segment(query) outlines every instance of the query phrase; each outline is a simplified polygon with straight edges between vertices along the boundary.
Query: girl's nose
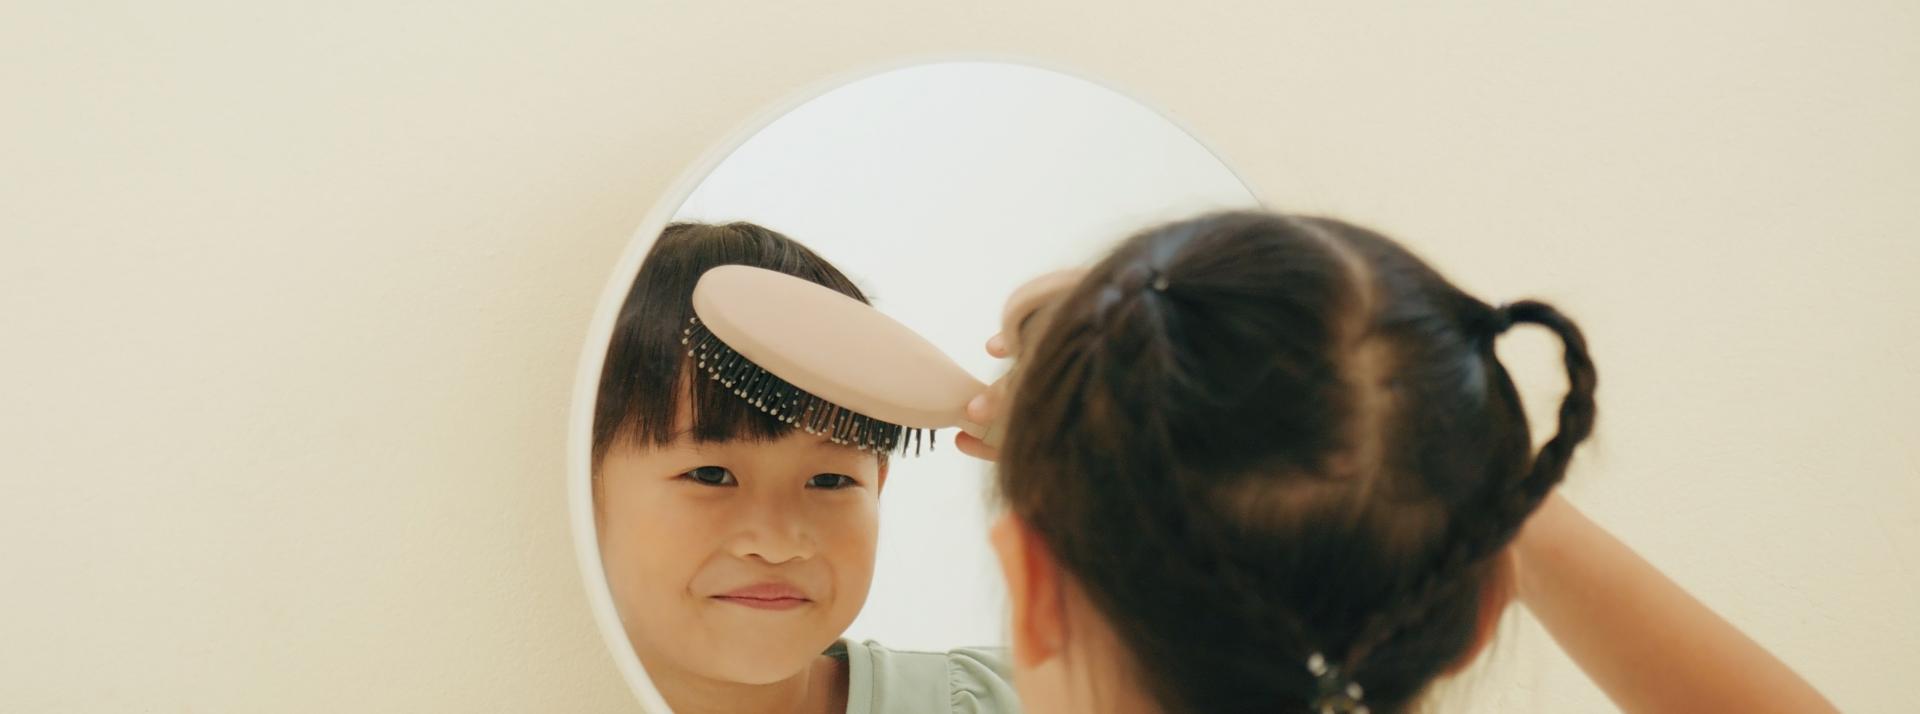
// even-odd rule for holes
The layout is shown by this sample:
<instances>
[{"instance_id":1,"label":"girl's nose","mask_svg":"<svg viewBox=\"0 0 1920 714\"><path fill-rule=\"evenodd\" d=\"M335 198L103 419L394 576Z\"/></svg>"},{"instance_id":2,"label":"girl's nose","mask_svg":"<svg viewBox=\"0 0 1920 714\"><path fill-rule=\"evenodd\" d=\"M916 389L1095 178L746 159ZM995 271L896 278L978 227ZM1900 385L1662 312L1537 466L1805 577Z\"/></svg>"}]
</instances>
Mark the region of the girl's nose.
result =
<instances>
[{"instance_id":1,"label":"girl's nose","mask_svg":"<svg viewBox=\"0 0 1920 714\"><path fill-rule=\"evenodd\" d=\"M742 513L730 546L735 557L761 560L771 565L810 558L814 554L815 546L812 535L797 507L779 498L760 499Z\"/></svg>"}]
</instances>

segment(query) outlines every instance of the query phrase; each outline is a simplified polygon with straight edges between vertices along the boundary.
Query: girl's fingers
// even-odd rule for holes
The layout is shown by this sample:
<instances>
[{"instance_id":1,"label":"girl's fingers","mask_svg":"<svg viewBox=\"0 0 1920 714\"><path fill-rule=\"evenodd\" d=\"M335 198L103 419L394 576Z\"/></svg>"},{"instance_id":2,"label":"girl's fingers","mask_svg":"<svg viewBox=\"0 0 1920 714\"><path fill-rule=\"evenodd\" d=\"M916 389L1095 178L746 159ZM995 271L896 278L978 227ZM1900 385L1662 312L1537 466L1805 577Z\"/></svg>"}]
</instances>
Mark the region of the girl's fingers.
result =
<instances>
[{"instance_id":1,"label":"girl's fingers","mask_svg":"<svg viewBox=\"0 0 1920 714\"><path fill-rule=\"evenodd\" d=\"M992 356L996 358L1005 358L1009 356L1004 337L1000 334L995 334L986 342L986 351Z\"/></svg>"},{"instance_id":2,"label":"girl's fingers","mask_svg":"<svg viewBox=\"0 0 1920 714\"><path fill-rule=\"evenodd\" d=\"M988 461L998 461L998 450L989 446L979 439L963 432L957 432L955 439L955 444L959 451L969 456Z\"/></svg>"},{"instance_id":3,"label":"girl's fingers","mask_svg":"<svg viewBox=\"0 0 1920 714\"><path fill-rule=\"evenodd\" d=\"M992 391L977 395L968 402L965 409L965 413L968 419L978 424L987 424L992 422L994 414L994 397Z\"/></svg>"}]
</instances>

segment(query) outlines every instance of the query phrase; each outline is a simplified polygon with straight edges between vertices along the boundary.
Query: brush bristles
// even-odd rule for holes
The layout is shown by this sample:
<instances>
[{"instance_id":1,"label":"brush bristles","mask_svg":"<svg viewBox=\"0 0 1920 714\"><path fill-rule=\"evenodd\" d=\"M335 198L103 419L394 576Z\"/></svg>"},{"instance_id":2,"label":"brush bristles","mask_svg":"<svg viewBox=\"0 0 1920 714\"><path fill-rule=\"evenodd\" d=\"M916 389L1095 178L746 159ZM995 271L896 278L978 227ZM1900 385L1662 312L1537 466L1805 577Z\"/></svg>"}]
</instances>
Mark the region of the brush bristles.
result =
<instances>
[{"instance_id":1,"label":"brush bristles","mask_svg":"<svg viewBox=\"0 0 1920 714\"><path fill-rule=\"evenodd\" d=\"M683 343L699 369L750 404L785 423L810 433L824 436L834 443L876 453L894 452L918 455L923 448L932 449L932 430L912 428L872 418L837 405L796 387L745 358L714 335L695 316L683 333Z\"/></svg>"}]
</instances>

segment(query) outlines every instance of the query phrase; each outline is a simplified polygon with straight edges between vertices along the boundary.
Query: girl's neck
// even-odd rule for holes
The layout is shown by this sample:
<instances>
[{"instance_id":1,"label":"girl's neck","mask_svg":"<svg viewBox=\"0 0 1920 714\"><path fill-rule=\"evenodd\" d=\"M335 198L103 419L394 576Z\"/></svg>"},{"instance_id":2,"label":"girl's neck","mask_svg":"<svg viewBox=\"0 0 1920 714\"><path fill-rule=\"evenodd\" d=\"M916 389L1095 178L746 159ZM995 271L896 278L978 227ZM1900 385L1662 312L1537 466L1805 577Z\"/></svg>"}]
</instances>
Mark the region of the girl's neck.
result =
<instances>
[{"instance_id":1,"label":"girl's neck","mask_svg":"<svg viewBox=\"0 0 1920 714\"><path fill-rule=\"evenodd\" d=\"M653 684L676 714L842 714L847 709L848 673L845 661L824 654L813 659L807 668L791 677L767 684L746 684L709 678L659 661L643 663Z\"/></svg>"}]
</instances>

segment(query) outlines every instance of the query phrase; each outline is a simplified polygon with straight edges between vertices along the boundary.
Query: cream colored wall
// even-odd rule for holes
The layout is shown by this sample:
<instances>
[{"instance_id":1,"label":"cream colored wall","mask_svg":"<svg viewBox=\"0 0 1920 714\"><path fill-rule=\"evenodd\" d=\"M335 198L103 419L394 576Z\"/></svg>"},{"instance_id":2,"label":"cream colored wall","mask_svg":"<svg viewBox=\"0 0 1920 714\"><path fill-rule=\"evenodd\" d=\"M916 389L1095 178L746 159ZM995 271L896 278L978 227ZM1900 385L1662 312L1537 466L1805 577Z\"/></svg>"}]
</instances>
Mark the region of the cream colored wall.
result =
<instances>
[{"instance_id":1,"label":"cream colored wall","mask_svg":"<svg viewBox=\"0 0 1920 714\"><path fill-rule=\"evenodd\" d=\"M564 415L579 342L610 265L651 203L682 167L752 111L817 78L904 54L974 52L1024 56L1079 69L1128 87L1192 125L1279 206L1336 211L1405 237L1466 285L1490 297L1545 295L1584 320L1603 371L1604 430L1572 486L1581 503L1854 711L1903 711L1920 636L1920 458L1907 431L1916 423L1920 164L1920 8L1900 2L1760 8L1747 4L1612 3L1565 11L1514 1L1451 11L1247 1L1117 8L1101 3L239 3L7 3L0 15L0 569L0 710L39 712L630 711L631 703L587 615L563 518ZM1562 661L1519 628L1505 652L1519 664L1480 688L1505 710L1606 711L1603 700ZM1513 360L1549 366L1550 344L1514 342Z\"/></svg>"}]
</instances>

